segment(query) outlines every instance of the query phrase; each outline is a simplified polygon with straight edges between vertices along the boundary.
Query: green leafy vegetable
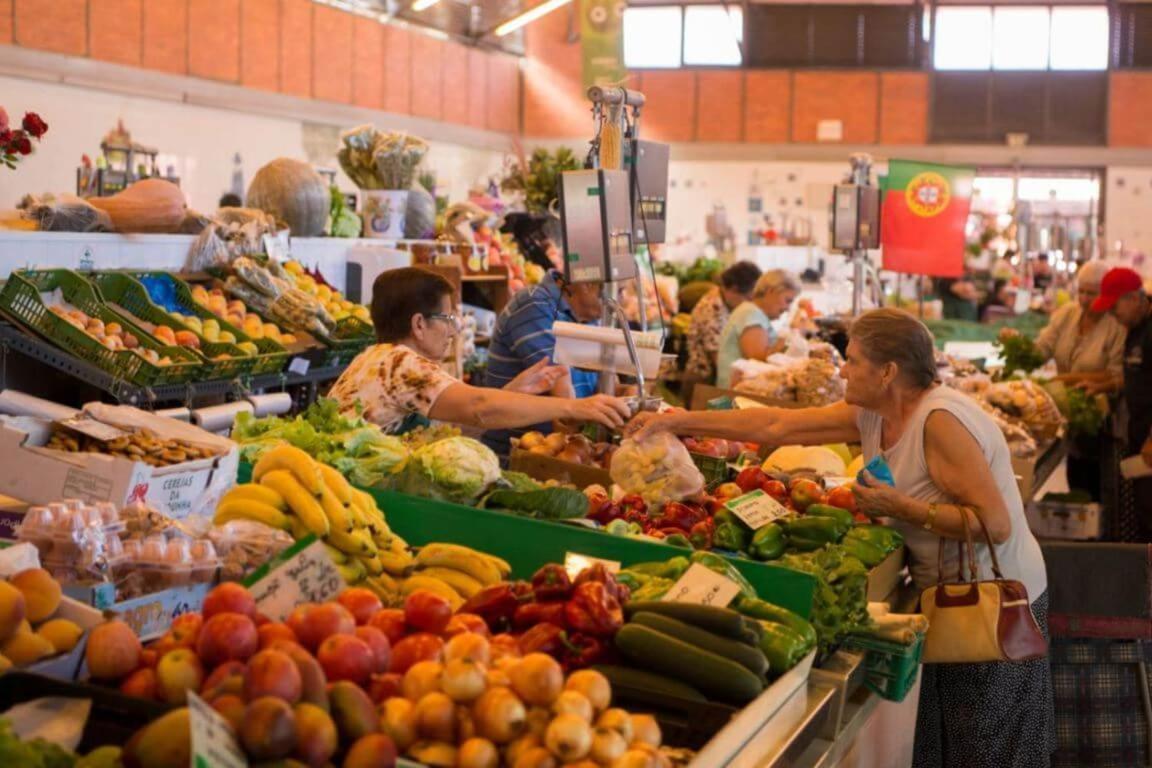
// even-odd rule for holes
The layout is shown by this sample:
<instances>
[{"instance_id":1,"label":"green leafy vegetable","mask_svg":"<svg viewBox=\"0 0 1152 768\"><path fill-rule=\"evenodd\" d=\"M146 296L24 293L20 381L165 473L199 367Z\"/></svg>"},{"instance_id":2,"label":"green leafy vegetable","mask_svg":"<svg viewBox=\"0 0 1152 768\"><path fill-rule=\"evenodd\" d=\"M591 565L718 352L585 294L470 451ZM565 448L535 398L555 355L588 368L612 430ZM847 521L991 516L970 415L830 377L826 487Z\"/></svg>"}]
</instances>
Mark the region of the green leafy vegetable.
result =
<instances>
[{"instance_id":1,"label":"green leafy vegetable","mask_svg":"<svg viewBox=\"0 0 1152 768\"><path fill-rule=\"evenodd\" d=\"M588 499L579 491L567 488L544 488L530 491L497 490L488 495L484 502L484 507L492 509L503 509L519 515L540 519L558 520L582 518L588 513Z\"/></svg>"},{"instance_id":2,"label":"green leafy vegetable","mask_svg":"<svg viewBox=\"0 0 1152 768\"><path fill-rule=\"evenodd\" d=\"M1067 392L1067 411L1065 415L1068 421L1068 429L1071 436L1094 435L1098 434L1103 424L1107 411L1106 399L1101 404L1102 396L1093 396L1078 388L1069 388Z\"/></svg>"},{"instance_id":3,"label":"green leafy vegetable","mask_svg":"<svg viewBox=\"0 0 1152 768\"><path fill-rule=\"evenodd\" d=\"M73 768L77 758L74 754L53 743L40 739L23 741L13 731L10 721L0 717L0 766L9 766L23 768Z\"/></svg>"},{"instance_id":4,"label":"green leafy vegetable","mask_svg":"<svg viewBox=\"0 0 1152 768\"><path fill-rule=\"evenodd\" d=\"M414 452L398 478L398 490L415 495L469 505L476 503L489 488L502 478L498 459L492 451L478 441L463 437L453 437L427 445Z\"/></svg>"},{"instance_id":5,"label":"green leafy vegetable","mask_svg":"<svg viewBox=\"0 0 1152 768\"><path fill-rule=\"evenodd\" d=\"M1018 335L998 340L994 344L1001 349L1004 364L1002 375L1006 379L1018 370L1028 374L1043 365L1046 361L1043 355L1036 346L1033 340L1026 336Z\"/></svg>"}]
</instances>

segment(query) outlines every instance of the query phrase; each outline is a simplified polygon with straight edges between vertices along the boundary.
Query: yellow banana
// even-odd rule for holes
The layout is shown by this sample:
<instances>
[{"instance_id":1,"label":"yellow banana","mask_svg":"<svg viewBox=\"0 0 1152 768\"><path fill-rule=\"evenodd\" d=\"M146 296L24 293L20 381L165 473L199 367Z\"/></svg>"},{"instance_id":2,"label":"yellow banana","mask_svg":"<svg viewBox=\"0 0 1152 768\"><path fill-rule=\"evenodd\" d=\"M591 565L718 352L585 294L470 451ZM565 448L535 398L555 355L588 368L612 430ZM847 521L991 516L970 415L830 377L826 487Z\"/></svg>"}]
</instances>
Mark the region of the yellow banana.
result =
<instances>
[{"instance_id":1,"label":"yellow banana","mask_svg":"<svg viewBox=\"0 0 1152 768\"><path fill-rule=\"evenodd\" d=\"M336 567L344 581L350 585L357 584L363 580L366 574L364 567L358 560L351 559L345 564L337 564Z\"/></svg>"},{"instance_id":2,"label":"yellow banana","mask_svg":"<svg viewBox=\"0 0 1152 768\"><path fill-rule=\"evenodd\" d=\"M406 597L418 590L425 590L445 598L451 605L454 611L464 604L464 599L450 586L444 582L434 578L417 575L413 575L404 580L400 585L402 594Z\"/></svg>"},{"instance_id":3,"label":"yellow banana","mask_svg":"<svg viewBox=\"0 0 1152 768\"><path fill-rule=\"evenodd\" d=\"M347 505L353 502L354 495L353 490L344 475L335 468L321 462L316 462L323 481L335 495L341 504Z\"/></svg>"},{"instance_id":4,"label":"yellow banana","mask_svg":"<svg viewBox=\"0 0 1152 768\"><path fill-rule=\"evenodd\" d=\"M337 549L355 557L361 556L368 557L375 556L378 551L373 543L366 536L362 536L359 531L348 532L340 530L331 530L324 541Z\"/></svg>"},{"instance_id":5,"label":"yellow banana","mask_svg":"<svg viewBox=\"0 0 1152 768\"><path fill-rule=\"evenodd\" d=\"M511 574L512 570L511 566L507 561L493 555L483 552L478 553L494 564L501 575L502 579L507 579Z\"/></svg>"},{"instance_id":6,"label":"yellow banana","mask_svg":"<svg viewBox=\"0 0 1152 768\"><path fill-rule=\"evenodd\" d=\"M384 571L383 567L378 557L360 557L356 558L363 566L367 574L373 576L381 575Z\"/></svg>"},{"instance_id":7,"label":"yellow banana","mask_svg":"<svg viewBox=\"0 0 1152 768\"><path fill-rule=\"evenodd\" d=\"M321 477L317 462L304 451L289 444L285 443L265 452L253 468L253 479L260 482L267 473L280 470L289 470L311 495L317 495L320 489Z\"/></svg>"},{"instance_id":8,"label":"yellow banana","mask_svg":"<svg viewBox=\"0 0 1152 768\"><path fill-rule=\"evenodd\" d=\"M463 572L454 569L442 567L432 567L417 571L415 575L427 576L443 581L451 587L466 600L470 598L485 587L478 580Z\"/></svg>"},{"instance_id":9,"label":"yellow banana","mask_svg":"<svg viewBox=\"0 0 1152 768\"><path fill-rule=\"evenodd\" d=\"M368 530L373 540L381 551L391 551L395 537L392 533L381 533L374 531L369 527Z\"/></svg>"},{"instance_id":10,"label":"yellow banana","mask_svg":"<svg viewBox=\"0 0 1152 768\"><path fill-rule=\"evenodd\" d=\"M233 520L242 519L258 522L282 530L289 530L291 526L287 515L274 507L257 501L241 499L226 499L217 507L212 524L221 525Z\"/></svg>"},{"instance_id":11,"label":"yellow banana","mask_svg":"<svg viewBox=\"0 0 1152 768\"><path fill-rule=\"evenodd\" d=\"M387 607L398 603L401 599L398 585L389 577L384 575L375 577L370 576L363 579L362 586L370 590L380 598L383 604ZM390 581L382 581L382 579L387 579Z\"/></svg>"},{"instance_id":12,"label":"yellow banana","mask_svg":"<svg viewBox=\"0 0 1152 768\"><path fill-rule=\"evenodd\" d=\"M267 473L261 478L260 483L279 493L288 503L292 511L305 525L310 531L320 537L326 536L329 532L329 521L316 498L301 484L293 473L287 470L275 470Z\"/></svg>"},{"instance_id":13,"label":"yellow banana","mask_svg":"<svg viewBox=\"0 0 1152 768\"><path fill-rule=\"evenodd\" d=\"M226 493L221 500L222 502L239 501L245 500L258 502L275 508L283 512L288 511L288 504L284 498L270 488L254 483L236 486Z\"/></svg>"},{"instance_id":14,"label":"yellow banana","mask_svg":"<svg viewBox=\"0 0 1152 768\"><path fill-rule=\"evenodd\" d=\"M290 514L289 518L290 530L295 540L302 540L312 533L299 517Z\"/></svg>"},{"instance_id":15,"label":"yellow banana","mask_svg":"<svg viewBox=\"0 0 1152 768\"><path fill-rule=\"evenodd\" d=\"M384 551L378 553L377 557L384 571L393 576L403 576L410 569L414 562L413 558L407 554L400 554Z\"/></svg>"},{"instance_id":16,"label":"yellow banana","mask_svg":"<svg viewBox=\"0 0 1152 768\"><path fill-rule=\"evenodd\" d=\"M319 497L321 507L329 522L329 530L335 530L352 531L355 527L352 519L347 509L339 500L333 491L327 486L326 482L322 481Z\"/></svg>"},{"instance_id":17,"label":"yellow banana","mask_svg":"<svg viewBox=\"0 0 1152 768\"><path fill-rule=\"evenodd\" d=\"M420 549L416 557L417 564L425 567L440 566L464 572L486 587L502 580L499 569L492 562L477 551L457 545L438 543L431 543Z\"/></svg>"},{"instance_id":18,"label":"yellow banana","mask_svg":"<svg viewBox=\"0 0 1152 768\"><path fill-rule=\"evenodd\" d=\"M389 592L398 594L400 591L400 586L399 582L387 573L368 577L367 581L371 582L377 586Z\"/></svg>"},{"instance_id":19,"label":"yellow banana","mask_svg":"<svg viewBox=\"0 0 1152 768\"><path fill-rule=\"evenodd\" d=\"M388 548L392 553L397 554L410 555L409 548L407 542L397 535L392 534L392 538Z\"/></svg>"}]
</instances>

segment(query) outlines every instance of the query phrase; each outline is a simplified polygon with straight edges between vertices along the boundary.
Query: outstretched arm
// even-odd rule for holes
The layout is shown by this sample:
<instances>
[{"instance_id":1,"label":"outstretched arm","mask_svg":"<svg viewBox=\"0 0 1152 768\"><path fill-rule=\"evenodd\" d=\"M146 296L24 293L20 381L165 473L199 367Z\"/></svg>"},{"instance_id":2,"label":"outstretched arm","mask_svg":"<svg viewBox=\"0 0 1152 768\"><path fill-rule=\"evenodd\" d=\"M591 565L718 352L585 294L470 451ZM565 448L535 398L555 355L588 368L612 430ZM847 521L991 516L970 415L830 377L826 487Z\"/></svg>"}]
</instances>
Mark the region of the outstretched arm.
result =
<instances>
[{"instance_id":1,"label":"outstretched arm","mask_svg":"<svg viewBox=\"0 0 1152 768\"><path fill-rule=\"evenodd\" d=\"M792 444L820 444L840 442L859 442L860 436L857 421L858 408L841 402L818 408L790 409L773 407L728 411L697 411L660 414L642 413L628 425L626 432L639 436L666 431L680 435L703 436L753 442L772 446Z\"/></svg>"},{"instance_id":2,"label":"outstretched arm","mask_svg":"<svg viewBox=\"0 0 1152 768\"><path fill-rule=\"evenodd\" d=\"M537 423L562 419L577 422L592 422L614 429L623 426L630 413L629 405L621 399L599 395L582 399L571 399L528 395L504 390L476 387L457 382L447 387L431 406L428 414L432 419L487 429L504 429L526 427Z\"/></svg>"}]
</instances>

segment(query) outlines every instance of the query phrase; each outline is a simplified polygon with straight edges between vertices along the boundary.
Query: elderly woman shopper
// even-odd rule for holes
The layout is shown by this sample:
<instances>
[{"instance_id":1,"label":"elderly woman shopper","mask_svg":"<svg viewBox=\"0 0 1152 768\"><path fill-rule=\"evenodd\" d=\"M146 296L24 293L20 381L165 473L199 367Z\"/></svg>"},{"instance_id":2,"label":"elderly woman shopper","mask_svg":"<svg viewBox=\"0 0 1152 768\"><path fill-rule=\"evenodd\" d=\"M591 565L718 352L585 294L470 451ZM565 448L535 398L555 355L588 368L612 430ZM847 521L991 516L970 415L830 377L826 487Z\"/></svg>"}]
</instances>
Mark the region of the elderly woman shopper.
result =
<instances>
[{"instance_id":1,"label":"elderly woman shopper","mask_svg":"<svg viewBox=\"0 0 1152 768\"><path fill-rule=\"evenodd\" d=\"M1091 393L1118 391L1123 380L1125 329L1108 311L1093 311L1092 304L1100 296L1101 282L1108 269L1104 262L1095 259L1083 265L1076 275L1076 300L1058 308L1035 340L1035 345L1044 358L1054 360L1057 370L1057 379L1070 386L1081 386ZM1086 491L1096 499L1100 499L1102 447L1113 436L1106 431L1100 434L1080 436L1070 444L1067 464L1069 486ZM1005 328L1000 333L1002 339L1019 334L1015 329Z\"/></svg>"},{"instance_id":2,"label":"elderly woman shopper","mask_svg":"<svg viewBox=\"0 0 1152 768\"><path fill-rule=\"evenodd\" d=\"M943 573L938 566L941 540L964 539L964 518L975 532L982 524L993 541L1004 578L1019 580L1026 587L1037 622L1047 635L1048 594L1042 551L1027 525L1006 442L996 424L966 395L937 383L932 336L924 325L903 310L881 309L865 313L853 323L842 375L847 381L845 400L823 408L641 414L628 428L640 436L660 431L754 441L768 445L862 442L865 462L882 455L891 469L896 486L890 487L865 474L866 484L855 487L859 508L873 517L884 518L903 533L910 552L910 568L917 587L922 589L958 577L956 546L944 547ZM926 665L923 670L913 765L925 768L1040 768L1048 765L1055 743L1051 677L1047 658L1024 662ZM982 579L992 576L988 545L976 544Z\"/></svg>"},{"instance_id":3,"label":"elderly woman shopper","mask_svg":"<svg viewBox=\"0 0 1152 768\"><path fill-rule=\"evenodd\" d=\"M782 316L799 294L800 288L798 280L791 274L783 270L776 269L765 272L757 281L751 299L741 304L731 314L720 337L717 360L717 386L728 387L731 382L731 366L738 359L766 360L771 354L784 350L784 340L778 339L771 322Z\"/></svg>"}]
</instances>

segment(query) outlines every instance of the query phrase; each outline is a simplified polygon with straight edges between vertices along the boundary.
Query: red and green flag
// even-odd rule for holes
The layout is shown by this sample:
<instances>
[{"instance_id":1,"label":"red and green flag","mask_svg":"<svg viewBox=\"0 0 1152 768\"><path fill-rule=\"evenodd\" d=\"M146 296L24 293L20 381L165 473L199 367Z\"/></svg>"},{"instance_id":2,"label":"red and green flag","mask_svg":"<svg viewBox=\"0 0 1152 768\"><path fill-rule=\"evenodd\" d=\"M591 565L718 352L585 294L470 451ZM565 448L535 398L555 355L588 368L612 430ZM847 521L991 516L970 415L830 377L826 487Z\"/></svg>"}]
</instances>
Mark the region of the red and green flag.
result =
<instances>
[{"instance_id":1,"label":"red and green flag","mask_svg":"<svg viewBox=\"0 0 1152 768\"><path fill-rule=\"evenodd\" d=\"M958 277L964 273L965 229L968 217L975 170L971 168L898 160L891 160L882 184L883 200L881 223L882 268L889 271L939 277Z\"/></svg>"}]
</instances>

